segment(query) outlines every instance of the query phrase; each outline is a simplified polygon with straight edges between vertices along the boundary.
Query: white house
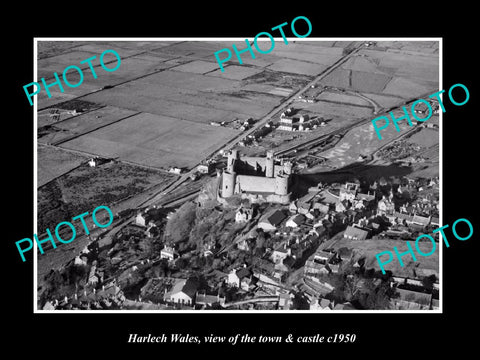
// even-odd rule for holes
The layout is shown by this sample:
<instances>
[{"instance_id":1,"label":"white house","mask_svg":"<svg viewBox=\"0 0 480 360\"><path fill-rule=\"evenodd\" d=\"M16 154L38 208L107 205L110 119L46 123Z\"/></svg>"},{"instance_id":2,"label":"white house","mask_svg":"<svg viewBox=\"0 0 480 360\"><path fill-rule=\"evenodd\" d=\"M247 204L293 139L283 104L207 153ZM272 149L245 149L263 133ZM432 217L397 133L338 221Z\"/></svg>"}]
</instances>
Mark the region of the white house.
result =
<instances>
[{"instance_id":1,"label":"white house","mask_svg":"<svg viewBox=\"0 0 480 360\"><path fill-rule=\"evenodd\" d=\"M282 211L278 210L274 210L261 218L257 226L257 227L262 229L265 231L271 231L275 230L286 217L286 216Z\"/></svg>"},{"instance_id":2,"label":"white house","mask_svg":"<svg viewBox=\"0 0 480 360\"><path fill-rule=\"evenodd\" d=\"M226 280L229 285L248 291L251 280L252 274L250 270L246 268L242 268L238 269L233 269L228 275Z\"/></svg>"},{"instance_id":3,"label":"white house","mask_svg":"<svg viewBox=\"0 0 480 360\"><path fill-rule=\"evenodd\" d=\"M352 240L364 240L366 239L368 235L368 231L356 227L350 226L348 226L344 233L344 238L346 238Z\"/></svg>"},{"instance_id":4,"label":"white house","mask_svg":"<svg viewBox=\"0 0 480 360\"><path fill-rule=\"evenodd\" d=\"M178 279L177 281L169 292L165 293L164 298L165 301L179 304L192 305L194 304L195 295L196 295L199 285L197 280L193 278L187 279Z\"/></svg>"},{"instance_id":5,"label":"white house","mask_svg":"<svg viewBox=\"0 0 480 360\"><path fill-rule=\"evenodd\" d=\"M176 259L179 255L174 248L169 246L165 246L160 252L160 258L162 259L166 259L170 261L172 261Z\"/></svg>"},{"instance_id":6,"label":"white house","mask_svg":"<svg viewBox=\"0 0 480 360\"><path fill-rule=\"evenodd\" d=\"M297 214L292 216L287 220L286 225L287 227L296 228L303 224L305 221L305 216L301 214Z\"/></svg>"},{"instance_id":7,"label":"white house","mask_svg":"<svg viewBox=\"0 0 480 360\"><path fill-rule=\"evenodd\" d=\"M143 213L138 213L135 219L135 223L140 226L146 227L147 222L146 215Z\"/></svg>"},{"instance_id":8,"label":"white house","mask_svg":"<svg viewBox=\"0 0 480 360\"><path fill-rule=\"evenodd\" d=\"M236 223L243 223L248 221L252 219L253 213L253 209L251 208L246 208L242 206L237 210L235 218Z\"/></svg>"},{"instance_id":9,"label":"white house","mask_svg":"<svg viewBox=\"0 0 480 360\"><path fill-rule=\"evenodd\" d=\"M281 262L290 255L291 255L291 250L287 245L285 242L284 244L278 247L272 251L271 258L274 263L278 263Z\"/></svg>"}]
</instances>

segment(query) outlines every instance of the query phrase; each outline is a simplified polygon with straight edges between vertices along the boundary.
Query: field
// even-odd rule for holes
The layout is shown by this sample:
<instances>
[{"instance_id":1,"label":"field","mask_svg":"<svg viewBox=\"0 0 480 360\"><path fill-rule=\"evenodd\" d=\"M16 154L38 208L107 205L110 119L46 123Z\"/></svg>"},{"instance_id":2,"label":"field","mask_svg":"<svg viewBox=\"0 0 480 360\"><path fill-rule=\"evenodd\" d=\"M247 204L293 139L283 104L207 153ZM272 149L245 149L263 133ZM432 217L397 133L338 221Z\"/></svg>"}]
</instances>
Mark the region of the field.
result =
<instances>
[{"instance_id":1,"label":"field","mask_svg":"<svg viewBox=\"0 0 480 360\"><path fill-rule=\"evenodd\" d=\"M167 183L173 180L176 176L166 173L115 162L110 162L94 167L84 164L38 189L38 225L40 232L51 226L55 227L58 222L65 221L83 212L91 210L100 205L106 205L111 206L112 203L117 202L142 191L158 183Z\"/></svg>"},{"instance_id":2,"label":"field","mask_svg":"<svg viewBox=\"0 0 480 360\"><path fill-rule=\"evenodd\" d=\"M106 106L96 110L90 111L77 116L72 116L64 120L54 123L54 130L43 136L39 137L38 141L42 143L58 144L71 138L110 124L137 113L136 112L108 106Z\"/></svg>"},{"instance_id":3,"label":"field","mask_svg":"<svg viewBox=\"0 0 480 360\"><path fill-rule=\"evenodd\" d=\"M219 129L211 126L146 113L142 113L123 120L63 143L61 147L77 150L86 150L105 157L115 157L135 163L154 167L167 169L173 166L180 167L191 167L199 163L201 159L209 155L230 138L236 135L237 131L223 127Z\"/></svg>"},{"instance_id":4,"label":"field","mask_svg":"<svg viewBox=\"0 0 480 360\"><path fill-rule=\"evenodd\" d=\"M89 160L88 158L83 156L64 151L51 147L39 146L37 150L37 187L40 187L57 177L70 171Z\"/></svg>"}]
</instances>

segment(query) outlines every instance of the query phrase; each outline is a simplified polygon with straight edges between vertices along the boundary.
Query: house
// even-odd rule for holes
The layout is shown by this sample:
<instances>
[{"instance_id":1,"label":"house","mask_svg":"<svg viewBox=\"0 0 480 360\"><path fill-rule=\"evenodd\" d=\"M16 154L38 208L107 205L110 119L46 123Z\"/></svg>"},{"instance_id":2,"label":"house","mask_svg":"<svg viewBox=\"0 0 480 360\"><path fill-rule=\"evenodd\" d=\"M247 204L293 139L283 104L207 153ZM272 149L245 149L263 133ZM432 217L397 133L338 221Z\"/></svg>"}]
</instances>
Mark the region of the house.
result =
<instances>
[{"instance_id":1,"label":"house","mask_svg":"<svg viewBox=\"0 0 480 360\"><path fill-rule=\"evenodd\" d=\"M287 227L296 228L297 228L305 222L305 216L301 214L297 214L292 216L287 220L286 225Z\"/></svg>"},{"instance_id":2,"label":"house","mask_svg":"<svg viewBox=\"0 0 480 360\"><path fill-rule=\"evenodd\" d=\"M307 202L302 202L304 203L298 204L298 208L297 212L300 214L301 214L305 215L309 213L311 208L311 203Z\"/></svg>"},{"instance_id":3,"label":"house","mask_svg":"<svg viewBox=\"0 0 480 360\"><path fill-rule=\"evenodd\" d=\"M193 305L195 301L195 297L199 286L199 281L195 278L190 278L186 279L178 279L173 286L170 291L165 293L164 298L165 301L185 305Z\"/></svg>"},{"instance_id":4,"label":"house","mask_svg":"<svg viewBox=\"0 0 480 360\"><path fill-rule=\"evenodd\" d=\"M291 249L286 245L288 244L284 243L272 251L271 258L274 263L278 263L282 261L286 258L291 255Z\"/></svg>"},{"instance_id":5,"label":"house","mask_svg":"<svg viewBox=\"0 0 480 360\"><path fill-rule=\"evenodd\" d=\"M407 223L407 224L412 222L413 218L413 216L408 214L395 211L393 214L387 215L386 216L388 219L392 224L396 223L401 224Z\"/></svg>"},{"instance_id":6,"label":"house","mask_svg":"<svg viewBox=\"0 0 480 360\"><path fill-rule=\"evenodd\" d=\"M226 280L228 285L236 287L243 290L248 291L252 278L252 273L250 269L244 267L239 269L234 269L227 275L227 279Z\"/></svg>"},{"instance_id":7,"label":"house","mask_svg":"<svg viewBox=\"0 0 480 360\"><path fill-rule=\"evenodd\" d=\"M329 209L329 206L327 204L319 203L320 202L313 204L313 208L314 210L316 209L320 211L320 213L324 214L328 213Z\"/></svg>"},{"instance_id":8,"label":"house","mask_svg":"<svg viewBox=\"0 0 480 360\"><path fill-rule=\"evenodd\" d=\"M204 248L203 255L204 257L213 256L217 254L220 249L220 247L214 242L209 242L204 244Z\"/></svg>"},{"instance_id":9,"label":"house","mask_svg":"<svg viewBox=\"0 0 480 360\"><path fill-rule=\"evenodd\" d=\"M322 250L318 250L309 257L305 264L304 269L304 274L307 275L323 273L327 273L330 271L326 267L329 261L333 256L333 254Z\"/></svg>"},{"instance_id":10,"label":"house","mask_svg":"<svg viewBox=\"0 0 480 360\"><path fill-rule=\"evenodd\" d=\"M79 256L75 257L74 264L77 265L82 266L86 266L87 264L87 258L84 254L83 256Z\"/></svg>"},{"instance_id":11,"label":"house","mask_svg":"<svg viewBox=\"0 0 480 360\"><path fill-rule=\"evenodd\" d=\"M381 200L378 202L377 207L377 215L393 214L394 210L394 203L389 199L387 199L384 195Z\"/></svg>"},{"instance_id":12,"label":"house","mask_svg":"<svg viewBox=\"0 0 480 360\"><path fill-rule=\"evenodd\" d=\"M342 201L347 200L352 202L355 198L360 184L347 182L345 185L340 188L339 197L341 202Z\"/></svg>"},{"instance_id":13,"label":"house","mask_svg":"<svg viewBox=\"0 0 480 360\"><path fill-rule=\"evenodd\" d=\"M431 218L432 217L426 217L418 215L414 215L412 219L409 223L409 225L413 225L418 226L422 228L424 228L429 225Z\"/></svg>"},{"instance_id":14,"label":"house","mask_svg":"<svg viewBox=\"0 0 480 360\"><path fill-rule=\"evenodd\" d=\"M273 210L262 217L258 223L257 227L262 229L265 231L271 231L276 230L276 229L285 218L287 217L285 213L279 210Z\"/></svg>"},{"instance_id":15,"label":"house","mask_svg":"<svg viewBox=\"0 0 480 360\"><path fill-rule=\"evenodd\" d=\"M368 235L368 231L356 227L350 226L348 226L344 233L344 238L346 238L352 240L364 240L366 239Z\"/></svg>"},{"instance_id":16,"label":"house","mask_svg":"<svg viewBox=\"0 0 480 360\"><path fill-rule=\"evenodd\" d=\"M235 222L238 223L242 223L247 222L252 219L253 215L253 210L252 208L248 208L241 206L236 212L235 218Z\"/></svg>"},{"instance_id":17,"label":"house","mask_svg":"<svg viewBox=\"0 0 480 360\"><path fill-rule=\"evenodd\" d=\"M238 243L237 241L236 247L237 245L237 249L245 251L250 251L249 239L248 239L245 237L243 237Z\"/></svg>"},{"instance_id":18,"label":"house","mask_svg":"<svg viewBox=\"0 0 480 360\"><path fill-rule=\"evenodd\" d=\"M182 173L182 169L177 167L174 167L170 168L168 172L171 173L179 175Z\"/></svg>"},{"instance_id":19,"label":"house","mask_svg":"<svg viewBox=\"0 0 480 360\"><path fill-rule=\"evenodd\" d=\"M147 226L148 222L146 213L138 213L135 219L135 223L140 226L145 227Z\"/></svg>"},{"instance_id":20,"label":"house","mask_svg":"<svg viewBox=\"0 0 480 360\"><path fill-rule=\"evenodd\" d=\"M197 166L197 171L202 174L208 174L213 168L213 164L211 163L207 163L209 164L201 164Z\"/></svg>"},{"instance_id":21,"label":"house","mask_svg":"<svg viewBox=\"0 0 480 360\"><path fill-rule=\"evenodd\" d=\"M298 208L296 202L297 201L292 201L289 206L289 211L292 213L297 213Z\"/></svg>"},{"instance_id":22,"label":"house","mask_svg":"<svg viewBox=\"0 0 480 360\"><path fill-rule=\"evenodd\" d=\"M198 305L203 306L207 306L211 307L213 305L217 303L222 306L225 304L225 297L221 297L217 294L218 295L207 295L205 292L201 293L197 292L195 298L195 304Z\"/></svg>"},{"instance_id":23,"label":"house","mask_svg":"<svg viewBox=\"0 0 480 360\"><path fill-rule=\"evenodd\" d=\"M361 210L365 208L365 205L363 200L355 200L354 203L354 209L359 210Z\"/></svg>"},{"instance_id":24,"label":"house","mask_svg":"<svg viewBox=\"0 0 480 360\"><path fill-rule=\"evenodd\" d=\"M335 205L335 210L338 214L339 213L346 211L348 207L348 203L345 201L338 201Z\"/></svg>"},{"instance_id":25,"label":"house","mask_svg":"<svg viewBox=\"0 0 480 360\"><path fill-rule=\"evenodd\" d=\"M323 298L319 298L315 297L311 300L313 301L310 304L310 310L325 311L332 310L333 304L330 300Z\"/></svg>"},{"instance_id":26,"label":"house","mask_svg":"<svg viewBox=\"0 0 480 360\"><path fill-rule=\"evenodd\" d=\"M280 292L279 296L278 309L283 310L289 310L292 304L293 295L289 293Z\"/></svg>"},{"instance_id":27,"label":"house","mask_svg":"<svg viewBox=\"0 0 480 360\"><path fill-rule=\"evenodd\" d=\"M266 274L262 272L255 272L255 276L258 280L257 285L263 288L271 291L276 293L282 286L277 278L272 275L276 272L275 271L270 275L271 274Z\"/></svg>"},{"instance_id":28,"label":"house","mask_svg":"<svg viewBox=\"0 0 480 360\"><path fill-rule=\"evenodd\" d=\"M361 193L357 193L356 198L358 200L363 200L365 202L370 202L374 200L375 200L375 192L372 194L371 195L369 191L368 192L367 194Z\"/></svg>"},{"instance_id":29,"label":"house","mask_svg":"<svg viewBox=\"0 0 480 360\"><path fill-rule=\"evenodd\" d=\"M160 252L160 258L162 259L166 259L170 261L172 261L176 259L179 255L177 251L172 247L165 245L165 246Z\"/></svg>"}]
</instances>

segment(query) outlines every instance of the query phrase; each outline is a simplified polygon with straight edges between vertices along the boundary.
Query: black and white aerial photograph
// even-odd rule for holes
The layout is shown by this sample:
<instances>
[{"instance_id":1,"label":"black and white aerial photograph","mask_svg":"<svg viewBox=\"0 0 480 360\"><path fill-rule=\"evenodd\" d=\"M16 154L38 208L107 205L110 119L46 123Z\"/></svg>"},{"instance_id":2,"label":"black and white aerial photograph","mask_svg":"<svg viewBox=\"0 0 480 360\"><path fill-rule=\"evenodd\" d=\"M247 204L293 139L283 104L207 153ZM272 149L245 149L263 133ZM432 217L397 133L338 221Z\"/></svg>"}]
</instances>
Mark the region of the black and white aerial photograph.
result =
<instances>
[{"instance_id":1,"label":"black and white aerial photograph","mask_svg":"<svg viewBox=\"0 0 480 360\"><path fill-rule=\"evenodd\" d=\"M477 332L465 329L465 322L474 322L475 287L479 229L477 177L478 97L477 75L474 7L467 4L296 2L257 3L253 5L241 2L53 4L33 3L8 12L14 23L4 21L3 146L2 168L4 185L2 255L5 272L2 290L8 303L4 317L6 351L33 348L37 357L63 358L73 355L127 359L142 357L244 357L248 359L310 356L336 359L402 355L417 358L437 356L456 346L467 354L476 343Z\"/></svg>"},{"instance_id":2,"label":"black and white aerial photograph","mask_svg":"<svg viewBox=\"0 0 480 360\"><path fill-rule=\"evenodd\" d=\"M440 237L431 231L440 227L440 163L442 106L435 94L440 91L442 38L383 39L288 37L288 44L279 36L273 43L265 36L258 42L227 38L207 39L36 39L37 81L43 87L36 97L36 212L38 239L45 239L49 228L57 248L46 241L36 256L36 311L259 312L439 311L441 299ZM66 220L75 226L74 242L62 243L56 238L71 239L73 230L69 226L55 227ZM98 224L91 212L102 205L112 211L110 224L106 211L97 211ZM422 234L430 234L436 243L426 239L414 242ZM62 90L53 74L58 73ZM81 220L72 218L88 212Z\"/></svg>"}]
</instances>

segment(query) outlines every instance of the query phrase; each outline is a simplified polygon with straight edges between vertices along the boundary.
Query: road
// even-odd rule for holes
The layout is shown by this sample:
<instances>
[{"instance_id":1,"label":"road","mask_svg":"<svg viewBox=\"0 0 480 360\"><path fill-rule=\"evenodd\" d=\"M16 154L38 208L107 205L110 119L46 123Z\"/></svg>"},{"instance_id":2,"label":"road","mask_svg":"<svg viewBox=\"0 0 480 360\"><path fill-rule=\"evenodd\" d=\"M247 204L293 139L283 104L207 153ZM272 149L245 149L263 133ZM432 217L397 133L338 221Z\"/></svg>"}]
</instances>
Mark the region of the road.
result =
<instances>
[{"instance_id":1,"label":"road","mask_svg":"<svg viewBox=\"0 0 480 360\"><path fill-rule=\"evenodd\" d=\"M279 296L264 296L260 297L250 299L234 302L224 304L224 308L230 307L233 306L237 306L251 303L268 302L278 302L279 300Z\"/></svg>"}]
</instances>

